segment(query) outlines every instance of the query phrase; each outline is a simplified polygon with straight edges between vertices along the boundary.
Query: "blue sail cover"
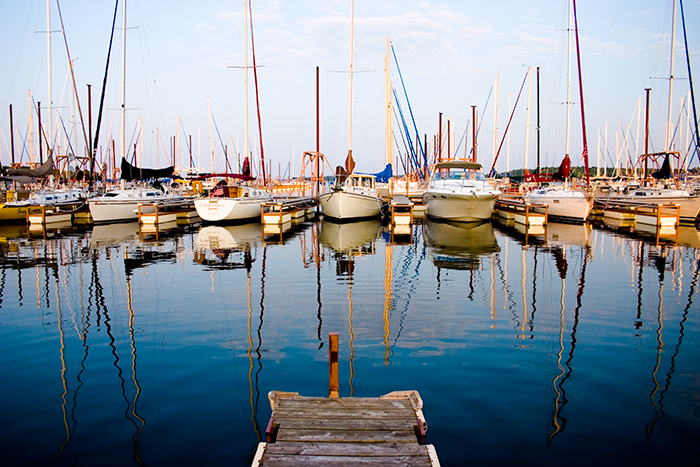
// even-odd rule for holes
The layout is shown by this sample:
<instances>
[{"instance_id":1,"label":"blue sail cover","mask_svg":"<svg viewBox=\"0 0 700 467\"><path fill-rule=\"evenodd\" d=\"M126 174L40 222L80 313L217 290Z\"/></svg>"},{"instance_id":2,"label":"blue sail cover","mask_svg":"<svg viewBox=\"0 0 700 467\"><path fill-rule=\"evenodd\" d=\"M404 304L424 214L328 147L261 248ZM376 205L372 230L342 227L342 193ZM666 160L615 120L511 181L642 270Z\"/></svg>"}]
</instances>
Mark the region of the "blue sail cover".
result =
<instances>
[{"instance_id":1,"label":"blue sail cover","mask_svg":"<svg viewBox=\"0 0 700 467\"><path fill-rule=\"evenodd\" d=\"M392 168L392 164L387 164L383 171L380 172L376 174L372 174L376 176L376 182L383 183L388 183L389 179L392 177L393 173Z\"/></svg>"}]
</instances>

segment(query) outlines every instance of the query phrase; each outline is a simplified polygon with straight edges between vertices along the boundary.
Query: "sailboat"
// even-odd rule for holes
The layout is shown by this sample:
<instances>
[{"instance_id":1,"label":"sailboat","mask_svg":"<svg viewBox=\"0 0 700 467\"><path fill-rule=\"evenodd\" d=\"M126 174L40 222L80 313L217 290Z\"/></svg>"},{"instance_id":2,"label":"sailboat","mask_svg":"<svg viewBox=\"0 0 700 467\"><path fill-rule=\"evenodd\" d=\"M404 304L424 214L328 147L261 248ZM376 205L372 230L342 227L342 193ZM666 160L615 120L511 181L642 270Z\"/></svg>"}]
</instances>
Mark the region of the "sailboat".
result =
<instances>
[{"instance_id":1,"label":"sailboat","mask_svg":"<svg viewBox=\"0 0 700 467\"><path fill-rule=\"evenodd\" d=\"M568 183L571 163L569 156L570 135L571 75L571 20L574 16L576 37L582 121L583 139L583 154L588 184L590 185L588 166L587 141L586 136L580 61L580 56L578 44L578 34L575 5L575 0L571 0L569 12L568 45L569 55L568 66L567 103L566 145L566 153L559 170L555 177L564 180L563 184L551 184L536 189L525 196L525 201L538 205L546 205L546 208L534 208L539 212L547 212L550 218L571 222L582 223L586 221L593 207L593 198L590 194L571 188Z\"/></svg>"},{"instance_id":2,"label":"sailboat","mask_svg":"<svg viewBox=\"0 0 700 467\"><path fill-rule=\"evenodd\" d=\"M320 195L318 199L324 217L339 221L349 221L380 216L382 209L385 204L384 200L378 196L375 175L354 173L355 162L352 156L352 116L353 102L352 98L353 68L353 40L354 18L354 1L351 1L351 29L350 52L350 68L349 75L350 79L349 124L348 154L346 158L345 165L336 167L336 177L335 182L330 191Z\"/></svg>"},{"instance_id":3,"label":"sailboat","mask_svg":"<svg viewBox=\"0 0 700 467\"><path fill-rule=\"evenodd\" d=\"M664 151L659 153L648 153L648 127L645 133L645 152L640 159L643 163L644 180L641 186L634 186L628 185L620 196L611 197L605 196L597 197L596 201L603 205L621 202L634 205L647 204L669 205L674 204L680 206L680 222L695 223L700 215L700 195L695 192L690 185L682 187L674 173L672 165L679 169L681 168L680 152L671 151L672 140L671 121L671 114L673 94L673 83L674 67L676 2L674 0L672 26L669 89L669 108ZM657 163L663 157L663 162L659 170L652 173L651 177L654 181L650 183L647 167L649 160ZM649 111L649 90L647 90L647 116Z\"/></svg>"},{"instance_id":4,"label":"sailboat","mask_svg":"<svg viewBox=\"0 0 700 467\"><path fill-rule=\"evenodd\" d=\"M155 211L154 204L181 204L190 202L184 197L176 194L166 193L165 189L153 187L135 186L126 186L127 182L141 181L151 179L171 177L174 172L174 166L161 169L148 169L135 167L126 160L127 151L126 140L126 107L125 103L126 89L126 3L124 0L122 19L123 23L122 44L122 88L121 123L122 127L121 146L121 187L110 190L99 196L90 198L88 202L91 215L95 223L132 222L138 220L139 205L151 205L151 207L145 208L141 212L150 213Z\"/></svg>"},{"instance_id":5,"label":"sailboat","mask_svg":"<svg viewBox=\"0 0 700 467\"><path fill-rule=\"evenodd\" d=\"M250 174L248 139L248 42L247 35L248 31L247 20L249 2L245 0L244 5L244 112L245 127L244 144L245 157L241 174L213 174L207 177L219 176L231 180L238 180L238 183L228 184L224 181L219 182L208 198L198 198L194 202L197 213L205 222L229 222L260 218L262 214L262 205L271 201L273 197L271 193L265 190L239 183L255 180Z\"/></svg>"}]
</instances>

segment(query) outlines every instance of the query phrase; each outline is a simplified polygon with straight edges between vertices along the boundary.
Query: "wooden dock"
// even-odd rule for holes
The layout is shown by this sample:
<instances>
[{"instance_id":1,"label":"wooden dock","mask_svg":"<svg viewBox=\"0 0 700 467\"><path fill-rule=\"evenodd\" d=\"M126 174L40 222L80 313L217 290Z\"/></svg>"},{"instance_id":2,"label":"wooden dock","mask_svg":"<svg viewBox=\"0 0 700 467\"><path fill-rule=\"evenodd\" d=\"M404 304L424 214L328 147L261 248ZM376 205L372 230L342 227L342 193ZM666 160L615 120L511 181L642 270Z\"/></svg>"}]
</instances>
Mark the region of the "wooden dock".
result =
<instances>
[{"instance_id":1,"label":"wooden dock","mask_svg":"<svg viewBox=\"0 0 700 467\"><path fill-rule=\"evenodd\" d=\"M282 393L273 391L268 395L273 411L267 431L267 443L260 443L252 467L317 466L355 465L368 466L412 466L438 467L439 463L434 446L421 444L427 426L421 416L422 401L416 391L396 392L377 398L339 398L303 397L296 393Z\"/></svg>"},{"instance_id":2,"label":"wooden dock","mask_svg":"<svg viewBox=\"0 0 700 467\"><path fill-rule=\"evenodd\" d=\"M521 224L528 227L533 226L542 226L547 223L548 211L548 206L544 204L536 204L530 203L521 199L499 199L496 204L496 208L499 216L508 220L514 220L516 224ZM545 212L536 212L535 209L537 209Z\"/></svg>"},{"instance_id":3,"label":"wooden dock","mask_svg":"<svg viewBox=\"0 0 700 467\"><path fill-rule=\"evenodd\" d=\"M261 214L262 224L267 225L283 225L289 222L303 218L308 214L314 213L318 204L316 198L306 197L299 198L279 199L261 205Z\"/></svg>"},{"instance_id":4,"label":"wooden dock","mask_svg":"<svg viewBox=\"0 0 700 467\"><path fill-rule=\"evenodd\" d=\"M348 466L385 466L440 467L436 451L432 445L423 445L428 427L422 412L423 403L417 391L396 391L377 398L338 398L338 352L337 333L332 333L329 349L329 397L303 397L294 392L271 391L268 396L273 411L266 431L267 441L259 444L251 467Z\"/></svg>"}]
</instances>

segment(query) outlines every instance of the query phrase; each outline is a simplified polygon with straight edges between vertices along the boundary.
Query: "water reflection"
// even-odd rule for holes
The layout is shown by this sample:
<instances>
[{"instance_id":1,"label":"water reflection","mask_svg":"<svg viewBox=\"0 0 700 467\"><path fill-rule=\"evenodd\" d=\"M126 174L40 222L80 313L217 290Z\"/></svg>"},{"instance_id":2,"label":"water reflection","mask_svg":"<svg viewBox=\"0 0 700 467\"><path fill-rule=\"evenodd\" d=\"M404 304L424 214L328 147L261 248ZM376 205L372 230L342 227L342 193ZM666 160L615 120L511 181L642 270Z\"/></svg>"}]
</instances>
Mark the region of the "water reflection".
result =
<instances>
[{"instance_id":1,"label":"water reflection","mask_svg":"<svg viewBox=\"0 0 700 467\"><path fill-rule=\"evenodd\" d=\"M475 273L481 266L481 257L500 251L491 222L453 223L425 220L423 224L423 234L432 262L437 268L437 292L440 293L442 269L469 271L469 292L466 298L473 299L475 290L474 279Z\"/></svg>"},{"instance_id":2,"label":"water reflection","mask_svg":"<svg viewBox=\"0 0 700 467\"><path fill-rule=\"evenodd\" d=\"M255 260L253 255L262 241L262 233L259 223L250 223L233 226L209 226L201 227L197 234L195 241L196 251L194 257L194 262L205 266L205 270L234 269L250 269Z\"/></svg>"},{"instance_id":3,"label":"water reflection","mask_svg":"<svg viewBox=\"0 0 700 467\"><path fill-rule=\"evenodd\" d=\"M382 225L379 220L374 219L348 223L337 223L324 220L321 224L319 239L323 246L333 251L333 256L336 262L336 274L338 278L346 280L348 285L347 297L348 301L349 349L349 375L350 397L354 397L354 380L355 374L354 367L355 347L354 349L355 334L353 324L353 314L354 314L352 289L353 285L353 277L356 258L376 254L376 242L380 236Z\"/></svg>"},{"instance_id":4,"label":"water reflection","mask_svg":"<svg viewBox=\"0 0 700 467\"><path fill-rule=\"evenodd\" d=\"M439 268L462 270L473 270L479 268L481 257L500 251L494 232L492 222L455 223L441 222L426 220L423 225L423 229L426 243L431 253L433 263Z\"/></svg>"},{"instance_id":5,"label":"water reflection","mask_svg":"<svg viewBox=\"0 0 700 467\"><path fill-rule=\"evenodd\" d=\"M248 362L248 401L250 408L250 417L258 442L262 440L262 435L257 418L260 396L259 381L263 366L262 350L263 340L262 333L264 321L265 301L266 291L267 245L262 248L260 295L260 312L257 330L257 347L254 342L253 335L252 269L255 258L263 240L263 231L260 223L250 223L222 226L204 226L199 229L194 244L194 263L202 265L205 271L210 271L211 276L211 289L214 293L214 272L241 269L246 271L247 348L246 355Z\"/></svg>"},{"instance_id":6,"label":"water reflection","mask_svg":"<svg viewBox=\"0 0 700 467\"><path fill-rule=\"evenodd\" d=\"M315 395L324 393L325 361L319 358L323 327L344 332L351 395L379 395L386 389L417 387L430 406L435 443L444 465L469 461L478 465L532 463L555 466L563 450L581 452L581 464L626 445L623 455L635 463L677 464L679 453L689 453L698 434L697 373L697 295L700 267L697 230L680 228L676 245L597 227L551 223L539 242L527 245L518 234L486 224L456 225L427 221L415 225L412 241L402 244L389 243L388 228L375 221L346 224L315 222L274 244L266 242L260 224L175 230L157 240L140 238L137 225L98 226L83 233L63 231L51 238L30 238L19 230L0 239L0 347L3 365L6 426L1 434L19 453L7 453L10 464L174 465L172 445L203 446L197 454L207 466L246 458L262 435L267 416L264 393L279 388ZM499 451L504 436L527 443L527 459L518 445L510 452ZM483 449L467 453L458 444L466 438L484 440ZM448 288L445 275L464 277L464 283ZM38 436L45 441L29 449L30 437ZM615 424L600 423L613 416Z\"/></svg>"}]
</instances>

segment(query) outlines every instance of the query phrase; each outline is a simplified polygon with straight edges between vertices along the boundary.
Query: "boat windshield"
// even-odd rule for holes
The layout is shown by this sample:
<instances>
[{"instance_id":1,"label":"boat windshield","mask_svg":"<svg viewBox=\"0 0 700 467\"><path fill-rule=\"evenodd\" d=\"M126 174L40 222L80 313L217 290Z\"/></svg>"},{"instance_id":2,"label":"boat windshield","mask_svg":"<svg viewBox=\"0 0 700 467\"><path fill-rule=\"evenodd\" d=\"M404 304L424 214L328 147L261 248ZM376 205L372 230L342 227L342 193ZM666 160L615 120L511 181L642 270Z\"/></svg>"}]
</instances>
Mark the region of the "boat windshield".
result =
<instances>
[{"instance_id":1,"label":"boat windshield","mask_svg":"<svg viewBox=\"0 0 700 467\"><path fill-rule=\"evenodd\" d=\"M454 169L452 170L440 170L434 174L433 178L436 180L446 180L450 179L455 180L473 180L484 181L487 179L483 173L466 170Z\"/></svg>"}]
</instances>

